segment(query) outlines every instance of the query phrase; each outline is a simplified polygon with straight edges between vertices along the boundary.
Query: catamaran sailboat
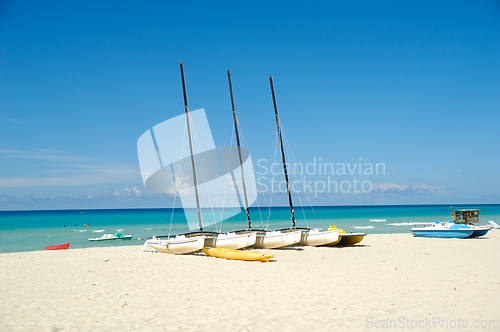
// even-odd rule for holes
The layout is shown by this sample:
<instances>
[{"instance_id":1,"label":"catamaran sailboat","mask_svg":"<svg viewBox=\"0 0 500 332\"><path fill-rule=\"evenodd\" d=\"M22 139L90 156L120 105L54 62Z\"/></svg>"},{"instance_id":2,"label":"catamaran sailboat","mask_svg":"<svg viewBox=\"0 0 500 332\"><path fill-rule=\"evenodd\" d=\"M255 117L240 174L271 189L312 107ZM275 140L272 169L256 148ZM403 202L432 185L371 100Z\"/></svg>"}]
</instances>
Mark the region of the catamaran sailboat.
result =
<instances>
[{"instance_id":1,"label":"catamaran sailboat","mask_svg":"<svg viewBox=\"0 0 500 332\"><path fill-rule=\"evenodd\" d=\"M225 233L207 232L203 230L200 200L200 195L198 189L199 183L197 179L197 165L195 162L195 155L193 147L193 139L191 130L190 113L188 105L183 66L181 61L180 66L183 90L187 131L189 141L191 168L189 171L192 175L195 201L196 201L196 210L198 218L198 230L193 232L188 233L175 236L157 236L147 240L143 248L151 247L158 251L179 254L189 253L199 250L203 247L221 248L230 249L238 249L252 245L255 241L256 233L248 232L233 232ZM204 174L202 174L202 183L208 180L203 178ZM197 156L199 162L203 157ZM202 173L207 170L203 168ZM240 155L240 164L242 164L241 159Z\"/></svg>"},{"instance_id":2,"label":"catamaran sailboat","mask_svg":"<svg viewBox=\"0 0 500 332\"><path fill-rule=\"evenodd\" d=\"M337 241L339 236L339 230L322 231L318 229L298 228L296 226L293 204L288 176L284 150L279 118L274 88L272 75L269 76L275 114L278 135L280 143L280 147L284 173L286 183L291 216L292 227L290 228L269 232L257 234L257 238L255 247L262 248L273 248L282 247L295 244L311 246L318 246L323 245Z\"/></svg>"}]
</instances>

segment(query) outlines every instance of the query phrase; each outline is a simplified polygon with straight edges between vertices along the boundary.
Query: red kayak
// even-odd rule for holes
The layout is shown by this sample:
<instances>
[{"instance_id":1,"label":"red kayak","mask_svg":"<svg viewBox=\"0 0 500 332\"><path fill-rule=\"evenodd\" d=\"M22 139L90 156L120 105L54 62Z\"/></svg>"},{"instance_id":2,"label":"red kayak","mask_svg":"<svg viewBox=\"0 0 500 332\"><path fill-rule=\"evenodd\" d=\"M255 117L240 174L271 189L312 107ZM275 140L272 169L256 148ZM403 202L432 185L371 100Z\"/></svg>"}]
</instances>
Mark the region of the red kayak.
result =
<instances>
[{"instance_id":1,"label":"red kayak","mask_svg":"<svg viewBox=\"0 0 500 332\"><path fill-rule=\"evenodd\" d=\"M68 248L70 244L71 243L67 243L65 244L58 245L52 246L45 246L45 249L50 250L57 250L68 249Z\"/></svg>"}]
</instances>

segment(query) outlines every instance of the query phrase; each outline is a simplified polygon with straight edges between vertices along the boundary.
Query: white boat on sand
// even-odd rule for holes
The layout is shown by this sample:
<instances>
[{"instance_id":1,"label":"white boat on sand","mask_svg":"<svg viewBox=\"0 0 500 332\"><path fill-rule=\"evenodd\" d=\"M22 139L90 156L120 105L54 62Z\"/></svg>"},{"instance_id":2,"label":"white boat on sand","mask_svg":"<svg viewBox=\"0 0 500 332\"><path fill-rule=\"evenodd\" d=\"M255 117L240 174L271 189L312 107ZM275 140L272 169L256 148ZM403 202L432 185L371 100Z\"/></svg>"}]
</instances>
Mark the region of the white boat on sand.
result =
<instances>
[{"instance_id":1,"label":"white boat on sand","mask_svg":"<svg viewBox=\"0 0 500 332\"><path fill-rule=\"evenodd\" d=\"M246 247L255 243L256 236L256 232L253 232L238 234L234 232L230 232L226 233L219 233L216 237L206 238L205 243L205 247L230 249L234 250L239 249Z\"/></svg>"},{"instance_id":2,"label":"white boat on sand","mask_svg":"<svg viewBox=\"0 0 500 332\"><path fill-rule=\"evenodd\" d=\"M284 175L287 187L288 199L290 207L291 218L292 224L292 228L259 234L257 235L257 239L255 247L260 248L277 248L295 244L311 246L315 246L324 245L330 242L337 240L339 235L339 231L322 231L318 229L296 228L293 204L288 176L282 137L280 121L278 113L272 75L269 76L269 77L277 127L278 138L280 146Z\"/></svg>"},{"instance_id":3,"label":"white boat on sand","mask_svg":"<svg viewBox=\"0 0 500 332\"><path fill-rule=\"evenodd\" d=\"M186 237L185 235L178 235L178 236L161 239L161 237L154 237L151 239L149 239L144 243L142 251L147 251L148 247L154 248L157 252L165 253L180 254L185 254L194 252L200 250L204 247L205 236Z\"/></svg>"},{"instance_id":4,"label":"white boat on sand","mask_svg":"<svg viewBox=\"0 0 500 332\"><path fill-rule=\"evenodd\" d=\"M197 167L195 161L195 156L193 148L193 138L191 132L190 112L188 106L183 66L182 61L180 65L184 100L187 134L189 141L189 146L193 186L194 190L194 195L198 217L198 231L175 236L157 237L147 240L142 250L147 250L148 246L160 252L167 252L177 254L183 254L193 252L199 250L204 247L232 249L232 250L244 248L255 243L256 233L251 231L251 225L248 230L224 233L204 232L202 222L200 196L198 192ZM240 160L240 167L242 168L241 152L238 144L238 151ZM201 184L205 181L202 176ZM246 206L248 215L248 204ZM247 200L245 195L245 202Z\"/></svg>"},{"instance_id":5,"label":"white boat on sand","mask_svg":"<svg viewBox=\"0 0 500 332\"><path fill-rule=\"evenodd\" d=\"M301 239L298 245L317 246L325 245L329 243L336 242L339 238L340 230L336 229L334 230L322 231L318 229L311 229L306 233L302 233Z\"/></svg>"},{"instance_id":6,"label":"white boat on sand","mask_svg":"<svg viewBox=\"0 0 500 332\"><path fill-rule=\"evenodd\" d=\"M264 249L279 248L288 246L296 244L300 241L302 230L298 229L289 229L285 230L267 231L263 233L257 234L256 241L253 247L255 248Z\"/></svg>"}]
</instances>

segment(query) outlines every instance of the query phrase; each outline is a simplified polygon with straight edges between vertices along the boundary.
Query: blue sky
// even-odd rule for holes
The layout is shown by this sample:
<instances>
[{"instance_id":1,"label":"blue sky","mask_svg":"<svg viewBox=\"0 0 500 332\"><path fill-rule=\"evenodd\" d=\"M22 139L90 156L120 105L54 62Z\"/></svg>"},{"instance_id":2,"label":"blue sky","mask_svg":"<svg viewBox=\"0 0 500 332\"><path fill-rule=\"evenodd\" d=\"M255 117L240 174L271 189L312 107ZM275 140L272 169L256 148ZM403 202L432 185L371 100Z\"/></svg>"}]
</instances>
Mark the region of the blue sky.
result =
<instances>
[{"instance_id":1,"label":"blue sky","mask_svg":"<svg viewBox=\"0 0 500 332\"><path fill-rule=\"evenodd\" d=\"M373 189L370 193L326 192L309 194L313 205L380 204L500 203L499 151L500 141L500 5L494 1L448 1L260 2L234 3L100 1L70 2L3 1L0 7L0 209L155 207L169 207L173 198L145 191L137 157L137 139L146 129L184 112L178 62L184 61L190 109L205 108L216 146L231 144L232 121L226 71L231 68L238 117L253 161L269 166L274 159L276 133L268 75L273 74L281 120L296 163L350 163L384 163L385 174L361 176L358 180L371 182ZM354 175L333 175L332 180L352 182ZM311 175L306 181L328 181L324 175ZM283 195L276 194L275 204L286 204Z\"/></svg>"}]
</instances>

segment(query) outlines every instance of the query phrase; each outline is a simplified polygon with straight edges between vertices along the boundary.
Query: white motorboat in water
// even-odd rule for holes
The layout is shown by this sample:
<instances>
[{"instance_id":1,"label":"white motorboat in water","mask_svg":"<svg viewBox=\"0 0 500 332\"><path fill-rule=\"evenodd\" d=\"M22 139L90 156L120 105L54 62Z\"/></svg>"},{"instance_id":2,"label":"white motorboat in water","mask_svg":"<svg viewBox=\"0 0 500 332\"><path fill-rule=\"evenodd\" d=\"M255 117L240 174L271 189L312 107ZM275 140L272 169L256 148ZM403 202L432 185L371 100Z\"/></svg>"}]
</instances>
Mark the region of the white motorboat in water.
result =
<instances>
[{"instance_id":1,"label":"white motorboat in water","mask_svg":"<svg viewBox=\"0 0 500 332\"><path fill-rule=\"evenodd\" d=\"M133 235L123 235L120 233L116 233L114 234L104 234L100 237L90 238L87 240L92 241L98 241L117 240L131 240L132 236Z\"/></svg>"}]
</instances>

